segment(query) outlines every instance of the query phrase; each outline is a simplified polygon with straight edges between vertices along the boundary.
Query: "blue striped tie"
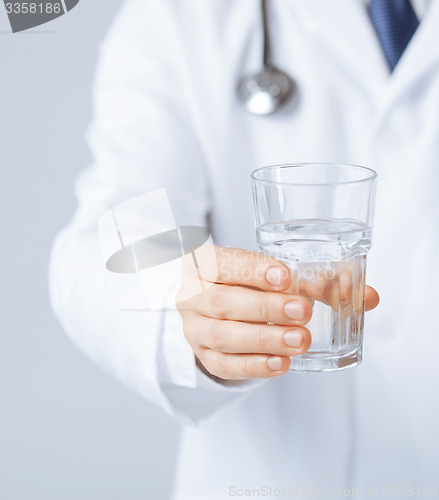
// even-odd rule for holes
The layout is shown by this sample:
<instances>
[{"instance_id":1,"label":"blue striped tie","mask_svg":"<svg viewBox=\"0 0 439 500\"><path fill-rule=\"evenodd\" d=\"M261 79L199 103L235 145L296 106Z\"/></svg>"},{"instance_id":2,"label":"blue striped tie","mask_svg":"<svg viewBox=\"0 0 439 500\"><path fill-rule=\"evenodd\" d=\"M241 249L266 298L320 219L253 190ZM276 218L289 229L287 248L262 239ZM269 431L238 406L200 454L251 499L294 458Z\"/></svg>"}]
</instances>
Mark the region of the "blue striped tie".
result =
<instances>
[{"instance_id":1,"label":"blue striped tie","mask_svg":"<svg viewBox=\"0 0 439 500\"><path fill-rule=\"evenodd\" d=\"M419 22L409 0L371 0L370 7L370 16L380 41L386 60L391 71L393 71L419 24Z\"/></svg>"}]
</instances>

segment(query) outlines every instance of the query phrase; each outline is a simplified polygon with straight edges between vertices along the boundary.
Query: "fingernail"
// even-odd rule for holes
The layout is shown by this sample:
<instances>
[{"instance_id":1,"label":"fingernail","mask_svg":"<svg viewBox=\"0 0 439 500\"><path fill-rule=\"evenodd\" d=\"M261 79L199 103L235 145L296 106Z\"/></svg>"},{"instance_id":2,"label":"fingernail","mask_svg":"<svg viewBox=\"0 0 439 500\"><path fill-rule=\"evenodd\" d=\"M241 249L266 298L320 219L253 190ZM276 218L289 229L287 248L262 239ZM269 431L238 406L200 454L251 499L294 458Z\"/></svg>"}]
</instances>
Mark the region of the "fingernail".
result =
<instances>
[{"instance_id":1,"label":"fingernail","mask_svg":"<svg viewBox=\"0 0 439 500\"><path fill-rule=\"evenodd\" d=\"M303 337L302 333L292 330L290 330L285 333L283 337L285 344L289 346L294 348L298 348L302 345L303 341Z\"/></svg>"},{"instance_id":2,"label":"fingernail","mask_svg":"<svg viewBox=\"0 0 439 500\"><path fill-rule=\"evenodd\" d=\"M305 311L303 305L298 301L292 301L288 303L287 303L284 308L285 312L286 315L291 319L300 321L304 319L305 315Z\"/></svg>"},{"instance_id":3,"label":"fingernail","mask_svg":"<svg viewBox=\"0 0 439 500\"><path fill-rule=\"evenodd\" d=\"M281 357L271 356L273 357L268 358L267 363L268 367L272 370L274 371L278 371L282 370L283 366L283 361Z\"/></svg>"},{"instance_id":4,"label":"fingernail","mask_svg":"<svg viewBox=\"0 0 439 500\"><path fill-rule=\"evenodd\" d=\"M282 281L285 276L284 275L284 270L280 267L270 267L266 272L266 278L269 283L275 286L277 286L281 285Z\"/></svg>"}]
</instances>

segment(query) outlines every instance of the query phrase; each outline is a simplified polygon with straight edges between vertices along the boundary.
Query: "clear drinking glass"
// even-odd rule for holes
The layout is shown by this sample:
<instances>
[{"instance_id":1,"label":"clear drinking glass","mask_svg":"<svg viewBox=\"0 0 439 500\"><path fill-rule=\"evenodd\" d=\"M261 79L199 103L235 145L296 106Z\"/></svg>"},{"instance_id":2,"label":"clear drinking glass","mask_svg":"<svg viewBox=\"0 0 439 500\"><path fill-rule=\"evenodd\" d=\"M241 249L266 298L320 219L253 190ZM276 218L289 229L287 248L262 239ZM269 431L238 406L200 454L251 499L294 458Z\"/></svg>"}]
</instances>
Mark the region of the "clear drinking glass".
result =
<instances>
[{"instance_id":1,"label":"clear drinking glass","mask_svg":"<svg viewBox=\"0 0 439 500\"><path fill-rule=\"evenodd\" d=\"M290 372L317 372L339 370L359 364L362 359L366 262L367 254L371 246L377 174L373 170L360 166L339 164L310 163L263 167L251 174L254 199L257 242L262 252L284 262L291 270L293 286L288 292L308 297L313 302L313 315L306 327L310 330L312 338L311 347L305 354L291 358Z\"/></svg>"}]
</instances>

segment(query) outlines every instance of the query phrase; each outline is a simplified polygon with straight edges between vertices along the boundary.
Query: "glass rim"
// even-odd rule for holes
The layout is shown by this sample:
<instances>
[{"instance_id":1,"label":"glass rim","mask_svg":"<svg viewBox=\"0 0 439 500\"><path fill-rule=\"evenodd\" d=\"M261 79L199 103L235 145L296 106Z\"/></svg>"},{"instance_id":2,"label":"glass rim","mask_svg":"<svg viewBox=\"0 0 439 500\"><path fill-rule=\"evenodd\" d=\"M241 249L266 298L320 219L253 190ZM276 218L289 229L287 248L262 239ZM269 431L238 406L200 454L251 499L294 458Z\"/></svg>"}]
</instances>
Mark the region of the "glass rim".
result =
<instances>
[{"instance_id":1,"label":"glass rim","mask_svg":"<svg viewBox=\"0 0 439 500\"><path fill-rule=\"evenodd\" d=\"M272 185L279 185L301 187L319 187L355 184L372 181L377 178L377 172L370 168L361 165L353 164L330 162L303 162L299 163L295 163L279 164L264 166L257 169L252 172L250 177L251 177L252 182L256 183ZM364 178L351 181L330 182L324 183L311 183L289 182L285 182L258 178L256 175L262 171L265 171L286 168L298 168L310 166L333 166L353 168L368 172L370 175Z\"/></svg>"}]
</instances>

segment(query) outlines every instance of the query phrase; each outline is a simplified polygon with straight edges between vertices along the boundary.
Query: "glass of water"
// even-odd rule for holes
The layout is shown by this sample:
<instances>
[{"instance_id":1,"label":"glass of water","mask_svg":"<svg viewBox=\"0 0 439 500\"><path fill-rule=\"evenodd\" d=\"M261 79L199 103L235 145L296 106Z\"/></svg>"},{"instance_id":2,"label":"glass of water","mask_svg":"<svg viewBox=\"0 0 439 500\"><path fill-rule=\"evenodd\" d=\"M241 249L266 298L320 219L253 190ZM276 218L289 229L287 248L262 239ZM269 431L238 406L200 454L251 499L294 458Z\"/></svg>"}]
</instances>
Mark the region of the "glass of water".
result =
<instances>
[{"instance_id":1,"label":"glass of water","mask_svg":"<svg viewBox=\"0 0 439 500\"><path fill-rule=\"evenodd\" d=\"M371 246L377 174L371 169L360 166L340 164L310 163L263 167L251 174L254 199L257 242L262 252L284 262L291 269L292 287L286 292L307 297L313 305L312 318L306 326L311 331L312 341L310 348L306 353L291 358L290 372L317 372L339 370L359 364L362 359L366 262L367 254Z\"/></svg>"}]
</instances>

